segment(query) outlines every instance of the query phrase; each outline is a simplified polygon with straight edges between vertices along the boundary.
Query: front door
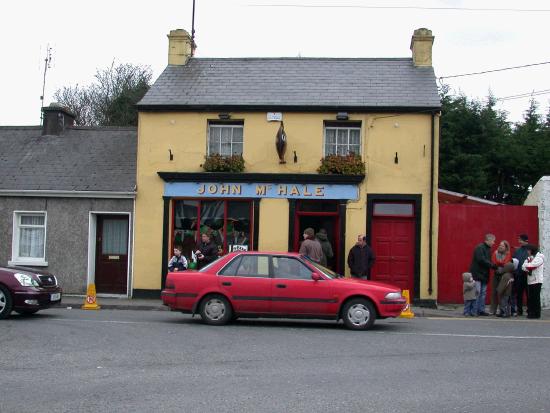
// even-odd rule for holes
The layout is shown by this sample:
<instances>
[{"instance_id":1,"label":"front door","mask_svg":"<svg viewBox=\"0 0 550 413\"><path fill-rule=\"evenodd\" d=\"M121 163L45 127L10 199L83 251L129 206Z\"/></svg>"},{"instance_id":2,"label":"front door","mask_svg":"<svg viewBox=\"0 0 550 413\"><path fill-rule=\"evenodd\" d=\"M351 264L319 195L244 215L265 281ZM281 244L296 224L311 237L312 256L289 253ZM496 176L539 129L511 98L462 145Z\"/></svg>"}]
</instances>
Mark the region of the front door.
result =
<instances>
[{"instance_id":1,"label":"front door","mask_svg":"<svg viewBox=\"0 0 550 413\"><path fill-rule=\"evenodd\" d=\"M128 262L128 241L129 221L128 216L120 215L98 215L97 220L95 280L96 288L97 293L116 294L127 294Z\"/></svg>"},{"instance_id":2,"label":"front door","mask_svg":"<svg viewBox=\"0 0 550 413\"><path fill-rule=\"evenodd\" d=\"M340 248L339 247L339 236L340 228L339 224L338 205L336 201L306 201L300 200L297 204L297 208L295 214L293 250L298 253L302 241L304 230L309 227L313 229L316 234L322 233L324 251L328 251L330 256L326 257L327 263L327 267L336 272L342 273L343 269L339 267Z\"/></svg>"},{"instance_id":3,"label":"front door","mask_svg":"<svg viewBox=\"0 0 550 413\"><path fill-rule=\"evenodd\" d=\"M377 214L377 205L375 204L375 213L372 219L371 236L372 248L376 256L375 264L370 274L373 280L385 282L398 286L402 289L410 290L411 296L414 291L415 245L415 226L414 209L412 204L405 204L381 205Z\"/></svg>"}]
</instances>

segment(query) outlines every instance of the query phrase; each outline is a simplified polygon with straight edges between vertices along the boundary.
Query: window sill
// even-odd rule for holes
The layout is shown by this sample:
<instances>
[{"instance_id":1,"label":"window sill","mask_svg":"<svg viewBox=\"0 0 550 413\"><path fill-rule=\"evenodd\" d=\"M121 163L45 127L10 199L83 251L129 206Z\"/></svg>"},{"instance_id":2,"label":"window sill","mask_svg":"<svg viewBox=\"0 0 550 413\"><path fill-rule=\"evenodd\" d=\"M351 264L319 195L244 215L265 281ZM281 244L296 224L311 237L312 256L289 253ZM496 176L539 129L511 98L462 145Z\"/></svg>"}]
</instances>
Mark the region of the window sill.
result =
<instances>
[{"instance_id":1,"label":"window sill","mask_svg":"<svg viewBox=\"0 0 550 413\"><path fill-rule=\"evenodd\" d=\"M38 261L20 260L16 260L14 261L8 261L8 266L21 266L42 267L46 267L48 266L48 262L44 261Z\"/></svg>"}]
</instances>

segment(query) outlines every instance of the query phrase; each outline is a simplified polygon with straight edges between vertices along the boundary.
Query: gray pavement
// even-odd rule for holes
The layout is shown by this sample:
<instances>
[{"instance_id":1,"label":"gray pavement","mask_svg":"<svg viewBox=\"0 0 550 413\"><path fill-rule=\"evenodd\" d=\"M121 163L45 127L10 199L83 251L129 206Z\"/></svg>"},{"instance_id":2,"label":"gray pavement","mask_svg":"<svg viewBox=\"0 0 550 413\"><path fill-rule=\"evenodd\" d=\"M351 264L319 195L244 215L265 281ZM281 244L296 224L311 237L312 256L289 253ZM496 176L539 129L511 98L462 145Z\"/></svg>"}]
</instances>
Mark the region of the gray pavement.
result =
<instances>
[{"instance_id":1,"label":"gray pavement","mask_svg":"<svg viewBox=\"0 0 550 413\"><path fill-rule=\"evenodd\" d=\"M165 311L169 311L169 308L163 305L161 299L140 299L109 297L100 297L97 298L97 302L101 309L118 310L142 310ZM414 306L411 307L415 317L446 317L459 318L463 317L463 304L457 305L439 305L435 308L420 307ZM81 295L64 295L60 307L64 308L69 307L73 309L79 309L84 304L85 296ZM542 311L542 319L550 320L550 309L546 309ZM488 318L495 318L493 317L485 317Z\"/></svg>"}]
</instances>

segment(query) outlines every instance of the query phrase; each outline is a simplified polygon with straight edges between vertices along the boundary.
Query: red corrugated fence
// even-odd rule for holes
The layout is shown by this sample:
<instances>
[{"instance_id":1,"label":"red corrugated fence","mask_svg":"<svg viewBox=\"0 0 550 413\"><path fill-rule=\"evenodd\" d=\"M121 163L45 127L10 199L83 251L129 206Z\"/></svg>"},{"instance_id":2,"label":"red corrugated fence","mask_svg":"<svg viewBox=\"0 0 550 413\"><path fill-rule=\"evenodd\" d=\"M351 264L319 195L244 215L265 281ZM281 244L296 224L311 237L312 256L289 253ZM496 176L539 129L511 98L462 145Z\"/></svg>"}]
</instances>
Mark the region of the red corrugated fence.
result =
<instances>
[{"instance_id":1,"label":"red corrugated fence","mask_svg":"<svg viewBox=\"0 0 550 413\"><path fill-rule=\"evenodd\" d=\"M534 206L478 205L450 204L439 204L439 211L438 280L438 303L463 303L462 282L462 273L468 271L475 246L483 241L485 233L493 233L496 237L495 249L499 242L504 239L510 243L513 253L519 245L517 241L518 235L524 233L528 234L530 243L538 244L538 208ZM490 295L488 290L488 300Z\"/></svg>"}]
</instances>

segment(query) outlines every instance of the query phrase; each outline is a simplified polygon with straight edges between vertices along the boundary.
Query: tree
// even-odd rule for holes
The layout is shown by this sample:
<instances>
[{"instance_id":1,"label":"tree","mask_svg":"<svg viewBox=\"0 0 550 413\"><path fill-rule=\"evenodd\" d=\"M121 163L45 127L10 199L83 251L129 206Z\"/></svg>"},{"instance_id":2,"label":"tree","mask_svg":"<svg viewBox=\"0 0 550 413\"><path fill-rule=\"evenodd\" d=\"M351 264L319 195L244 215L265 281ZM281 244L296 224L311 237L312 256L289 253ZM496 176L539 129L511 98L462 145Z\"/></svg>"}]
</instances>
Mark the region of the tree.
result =
<instances>
[{"instance_id":1,"label":"tree","mask_svg":"<svg viewBox=\"0 0 550 413\"><path fill-rule=\"evenodd\" d=\"M513 135L512 152L509 154L514 161L514 167L516 182L510 193L512 202L522 202L528 194L530 190L544 174L548 174L550 161L550 151L548 147L550 140L546 126L542 118L538 113L538 103L532 98L529 107L525 112L523 122L516 124Z\"/></svg>"},{"instance_id":2,"label":"tree","mask_svg":"<svg viewBox=\"0 0 550 413\"><path fill-rule=\"evenodd\" d=\"M442 106L440 149L440 187L446 189L509 204L521 204L531 189L542 176L550 173L550 110L544 121L539 114L536 101L532 100L522 122L518 122L512 127L508 121L506 112L495 110L496 100L490 93L485 104L478 101L469 99L464 95L450 95L448 85L443 85L440 90Z\"/></svg>"},{"instance_id":3,"label":"tree","mask_svg":"<svg viewBox=\"0 0 550 413\"><path fill-rule=\"evenodd\" d=\"M152 73L150 67L130 64L115 65L114 61L110 67L102 70L97 70L94 82L88 86L70 86L57 90L54 95L55 100L69 108L76 116L76 125L99 126L137 126L137 111L135 106L149 89Z\"/></svg>"},{"instance_id":4,"label":"tree","mask_svg":"<svg viewBox=\"0 0 550 413\"><path fill-rule=\"evenodd\" d=\"M481 132L479 103L469 100L465 95L453 96L449 94L449 89L445 84L441 90L442 109L441 124L440 159L440 187L458 192L479 196L483 196L487 187L487 177L482 146L483 142L480 141Z\"/></svg>"}]
</instances>

